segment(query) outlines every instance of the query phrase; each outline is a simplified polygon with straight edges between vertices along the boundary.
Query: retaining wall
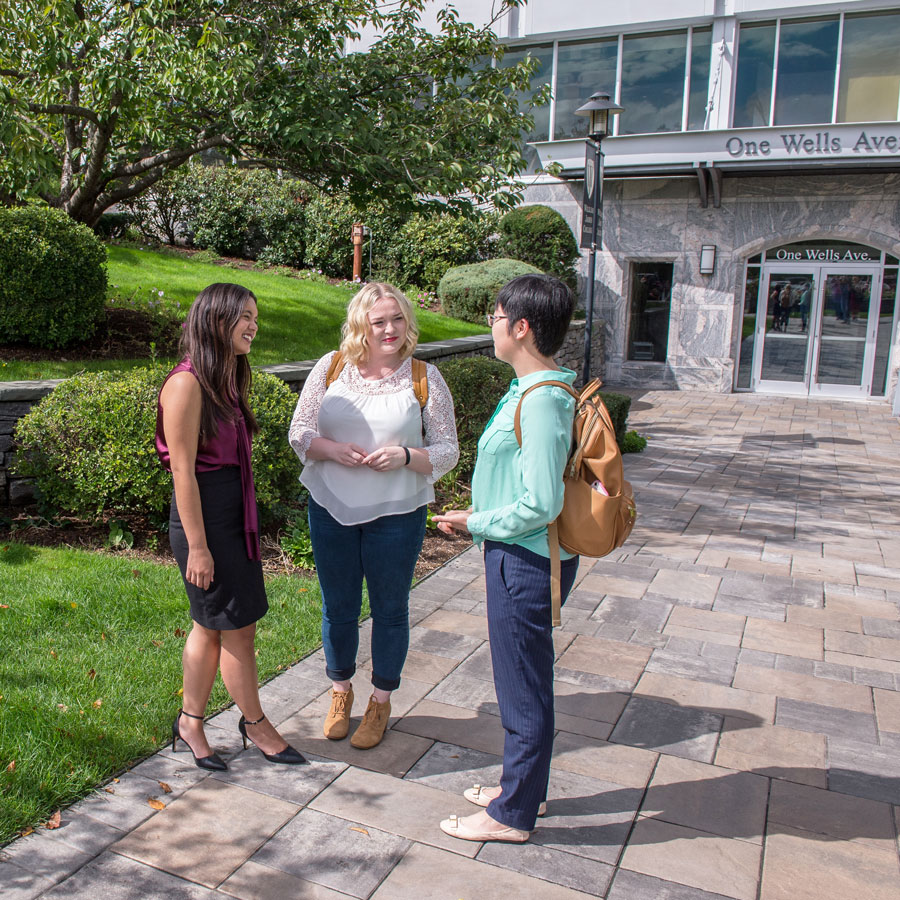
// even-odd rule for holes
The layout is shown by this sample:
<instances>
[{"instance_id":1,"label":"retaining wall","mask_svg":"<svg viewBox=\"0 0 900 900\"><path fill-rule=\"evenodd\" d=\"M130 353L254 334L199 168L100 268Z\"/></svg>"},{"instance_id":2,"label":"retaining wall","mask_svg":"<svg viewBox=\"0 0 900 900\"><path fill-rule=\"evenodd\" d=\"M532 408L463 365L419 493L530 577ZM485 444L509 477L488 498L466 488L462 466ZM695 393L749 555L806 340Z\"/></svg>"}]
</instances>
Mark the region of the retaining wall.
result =
<instances>
[{"instance_id":1,"label":"retaining wall","mask_svg":"<svg viewBox=\"0 0 900 900\"><path fill-rule=\"evenodd\" d=\"M17 477L9 471L14 455L13 436L18 420L58 385L61 380L0 382L0 506L20 505L34 498L31 480ZM444 341L419 344L415 355L434 364L452 359L481 355L493 357L492 338L488 335L477 335ZM584 322L573 322L563 347L556 357L557 362L580 373L584 339ZM294 393L299 393L316 359L288 364L260 367L285 381ZM601 371L603 364L603 322L594 322L592 345L592 371Z\"/></svg>"}]
</instances>

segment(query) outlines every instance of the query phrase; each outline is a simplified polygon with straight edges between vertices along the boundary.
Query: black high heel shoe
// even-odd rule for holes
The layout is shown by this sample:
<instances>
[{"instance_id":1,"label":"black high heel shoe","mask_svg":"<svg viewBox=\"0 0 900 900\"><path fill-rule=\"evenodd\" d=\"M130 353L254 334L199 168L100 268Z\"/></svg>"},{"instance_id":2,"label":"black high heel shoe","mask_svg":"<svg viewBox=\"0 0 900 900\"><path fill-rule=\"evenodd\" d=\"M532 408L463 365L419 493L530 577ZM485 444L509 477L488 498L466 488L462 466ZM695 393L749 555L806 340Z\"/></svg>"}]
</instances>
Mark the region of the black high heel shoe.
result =
<instances>
[{"instance_id":1,"label":"black high heel shoe","mask_svg":"<svg viewBox=\"0 0 900 900\"><path fill-rule=\"evenodd\" d=\"M307 764L308 762L304 756L291 746L287 745L285 749L275 754L268 754L261 750L260 751L266 760L274 763L289 764ZM251 726L256 725L264 721L266 717L264 715L255 721L247 721L242 714L238 724L238 728L243 740L243 747L246 751L248 744L248 740L255 744L248 736L246 730L246 726Z\"/></svg>"},{"instance_id":2,"label":"black high heel shoe","mask_svg":"<svg viewBox=\"0 0 900 900\"><path fill-rule=\"evenodd\" d=\"M214 752L207 756L198 758L186 740L180 735L179 720L182 715L186 716L190 718L203 720L203 716L198 716L186 713L182 708L173 722L172 729L172 753L177 752L176 742L179 738L186 744L192 755L197 766L203 769L215 771L227 771L227 764Z\"/></svg>"}]
</instances>

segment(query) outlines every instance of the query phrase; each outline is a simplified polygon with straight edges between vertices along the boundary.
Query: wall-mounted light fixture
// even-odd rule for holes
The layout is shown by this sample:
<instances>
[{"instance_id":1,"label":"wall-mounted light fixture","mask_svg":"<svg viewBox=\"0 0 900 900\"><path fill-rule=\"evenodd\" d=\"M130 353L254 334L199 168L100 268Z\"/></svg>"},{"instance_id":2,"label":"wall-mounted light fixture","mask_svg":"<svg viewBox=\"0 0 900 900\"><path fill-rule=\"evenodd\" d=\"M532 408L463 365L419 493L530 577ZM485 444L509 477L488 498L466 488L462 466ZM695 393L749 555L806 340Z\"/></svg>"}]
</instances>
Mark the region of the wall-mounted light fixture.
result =
<instances>
[{"instance_id":1,"label":"wall-mounted light fixture","mask_svg":"<svg viewBox=\"0 0 900 900\"><path fill-rule=\"evenodd\" d=\"M716 245L711 244L701 245L699 269L700 274L707 275L711 275L715 272L716 254Z\"/></svg>"}]
</instances>

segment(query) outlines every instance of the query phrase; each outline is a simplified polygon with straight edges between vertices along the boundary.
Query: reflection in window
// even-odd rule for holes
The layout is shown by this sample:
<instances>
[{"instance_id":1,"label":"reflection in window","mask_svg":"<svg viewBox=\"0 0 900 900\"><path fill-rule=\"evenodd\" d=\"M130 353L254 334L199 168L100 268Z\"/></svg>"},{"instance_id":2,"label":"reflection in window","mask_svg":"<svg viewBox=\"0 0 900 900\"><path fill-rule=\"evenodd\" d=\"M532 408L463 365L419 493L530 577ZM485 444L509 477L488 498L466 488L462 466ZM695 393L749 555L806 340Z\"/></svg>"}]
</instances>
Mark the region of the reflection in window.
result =
<instances>
[{"instance_id":1,"label":"reflection in window","mask_svg":"<svg viewBox=\"0 0 900 900\"><path fill-rule=\"evenodd\" d=\"M733 119L733 127L749 127L769 125L776 28L774 22L765 24L741 25L739 35L737 72Z\"/></svg>"},{"instance_id":2,"label":"reflection in window","mask_svg":"<svg viewBox=\"0 0 900 900\"><path fill-rule=\"evenodd\" d=\"M738 370L736 384L736 390L749 390L751 386L753 351L757 321L757 311L760 282L760 270L758 266L748 266L747 271L740 339L738 353Z\"/></svg>"},{"instance_id":3,"label":"reflection in window","mask_svg":"<svg viewBox=\"0 0 900 900\"><path fill-rule=\"evenodd\" d=\"M626 36L623 43L621 104L626 110L620 117L619 134L632 134L677 131L682 130L682 118L686 53L686 31L646 35Z\"/></svg>"},{"instance_id":4,"label":"reflection in window","mask_svg":"<svg viewBox=\"0 0 900 900\"><path fill-rule=\"evenodd\" d=\"M839 19L782 22L779 45L774 124L779 125L828 122L832 120L839 26Z\"/></svg>"},{"instance_id":5,"label":"reflection in window","mask_svg":"<svg viewBox=\"0 0 900 900\"><path fill-rule=\"evenodd\" d=\"M550 103L531 108L531 100L533 93L543 86L550 83L552 75L552 63L553 49L551 45L508 50L497 64L502 68L511 67L521 62L529 56L536 59L538 63L530 78L530 90L525 92L517 92L516 96L520 110L528 110L534 119L534 126L530 131L523 134L523 141L545 141L549 139Z\"/></svg>"},{"instance_id":6,"label":"reflection in window","mask_svg":"<svg viewBox=\"0 0 900 900\"><path fill-rule=\"evenodd\" d=\"M706 109L708 101L711 46L711 28L694 28L692 35L691 50L689 107L688 118L688 130L699 130L704 128L706 117Z\"/></svg>"},{"instance_id":7,"label":"reflection in window","mask_svg":"<svg viewBox=\"0 0 900 900\"><path fill-rule=\"evenodd\" d=\"M887 15L847 16L844 23L837 119L841 122L897 120L900 100L900 16L896 13Z\"/></svg>"},{"instance_id":8,"label":"reflection in window","mask_svg":"<svg viewBox=\"0 0 900 900\"><path fill-rule=\"evenodd\" d=\"M876 339L876 347L871 396L884 396L886 389L886 378L891 345L891 337L897 293L898 269L885 269L883 279L879 317Z\"/></svg>"},{"instance_id":9,"label":"reflection in window","mask_svg":"<svg viewBox=\"0 0 900 900\"><path fill-rule=\"evenodd\" d=\"M586 102L594 92L603 90L613 96L615 91L618 48L618 38L597 41L559 44L557 62L557 83L555 93L556 110L553 140L587 136L589 124L589 117L575 116L575 110Z\"/></svg>"},{"instance_id":10,"label":"reflection in window","mask_svg":"<svg viewBox=\"0 0 900 900\"><path fill-rule=\"evenodd\" d=\"M651 263L632 263L628 360L666 362L667 352L673 263L649 262Z\"/></svg>"}]
</instances>

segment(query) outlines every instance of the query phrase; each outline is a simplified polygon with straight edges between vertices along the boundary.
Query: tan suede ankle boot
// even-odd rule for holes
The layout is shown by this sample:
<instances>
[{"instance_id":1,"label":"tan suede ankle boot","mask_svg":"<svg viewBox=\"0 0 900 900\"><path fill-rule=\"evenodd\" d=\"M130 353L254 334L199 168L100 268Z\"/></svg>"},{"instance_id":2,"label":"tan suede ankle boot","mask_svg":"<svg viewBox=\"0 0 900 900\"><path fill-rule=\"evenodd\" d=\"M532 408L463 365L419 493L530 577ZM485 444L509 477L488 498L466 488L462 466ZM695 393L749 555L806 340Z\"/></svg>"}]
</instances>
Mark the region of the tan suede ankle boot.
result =
<instances>
[{"instance_id":1,"label":"tan suede ankle boot","mask_svg":"<svg viewBox=\"0 0 900 900\"><path fill-rule=\"evenodd\" d=\"M369 749L380 743L382 739L390 718L391 706L389 700L383 703L378 703L373 695L369 700L366 711L360 724L351 739L351 745L359 749Z\"/></svg>"},{"instance_id":2,"label":"tan suede ankle boot","mask_svg":"<svg viewBox=\"0 0 900 900\"><path fill-rule=\"evenodd\" d=\"M351 711L354 700L352 687L346 692L331 690L331 705L323 726L323 732L325 737L331 740L340 740L348 736Z\"/></svg>"}]
</instances>

